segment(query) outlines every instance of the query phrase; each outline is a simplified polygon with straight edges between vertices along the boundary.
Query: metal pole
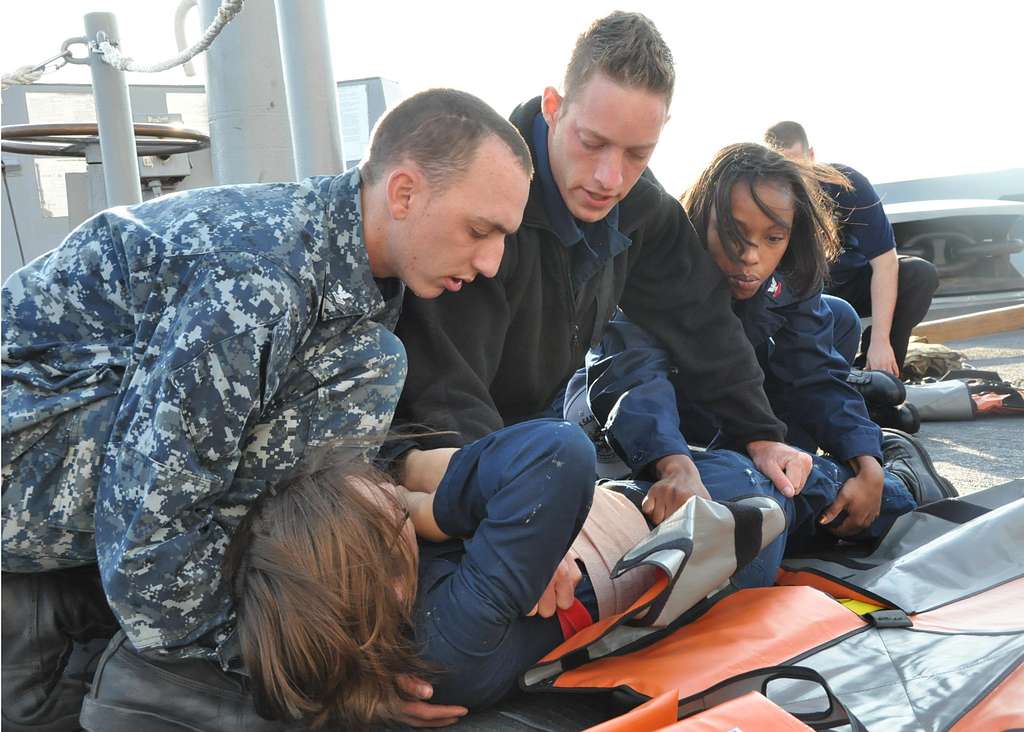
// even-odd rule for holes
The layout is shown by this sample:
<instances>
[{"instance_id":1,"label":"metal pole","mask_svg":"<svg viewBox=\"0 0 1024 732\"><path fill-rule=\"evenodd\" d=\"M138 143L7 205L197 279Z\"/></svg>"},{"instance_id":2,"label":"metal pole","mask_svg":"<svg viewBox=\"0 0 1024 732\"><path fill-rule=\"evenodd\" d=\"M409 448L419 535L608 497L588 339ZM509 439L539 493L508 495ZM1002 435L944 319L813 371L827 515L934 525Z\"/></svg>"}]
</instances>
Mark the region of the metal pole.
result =
<instances>
[{"instance_id":1,"label":"metal pole","mask_svg":"<svg viewBox=\"0 0 1024 732\"><path fill-rule=\"evenodd\" d=\"M88 214L82 220L109 207L105 194L106 185L102 154L100 145L94 143L86 145L85 154L88 176Z\"/></svg>"},{"instance_id":2,"label":"metal pole","mask_svg":"<svg viewBox=\"0 0 1024 732\"><path fill-rule=\"evenodd\" d=\"M124 74L105 63L98 53L92 52L89 59L103 167L107 204L113 206L140 203L142 198L135 139L128 86ZM120 42L115 16L111 13L98 12L86 14L84 18L86 37L90 43L105 40L116 45Z\"/></svg>"},{"instance_id":3,"label":"metal pole","mask_svg":"<svg viewBox=\"0 0 1024 732\"><path fill-rule=\"evenodd\" d=\"M293 157L273 0L246 0L243 10L224 29L206 53L207 99L211 141L211 156L215 181L219 184L253 183L294 180ZM220 0L198 0L203 26L208 26L216 15Z\"/></svg>"},{"instance_id":4,"label":"metal pole","mask_svg":"<svg viewBox=\"0 0 1024 732\"><path fill-rule=\"evenodd\" d=\"M345 169L335 80L333 74L324 0L275 0L286 92L290 114L290 126L296 177L300 179L315 175L335 175Z\"/></svg>"}]
</instances>

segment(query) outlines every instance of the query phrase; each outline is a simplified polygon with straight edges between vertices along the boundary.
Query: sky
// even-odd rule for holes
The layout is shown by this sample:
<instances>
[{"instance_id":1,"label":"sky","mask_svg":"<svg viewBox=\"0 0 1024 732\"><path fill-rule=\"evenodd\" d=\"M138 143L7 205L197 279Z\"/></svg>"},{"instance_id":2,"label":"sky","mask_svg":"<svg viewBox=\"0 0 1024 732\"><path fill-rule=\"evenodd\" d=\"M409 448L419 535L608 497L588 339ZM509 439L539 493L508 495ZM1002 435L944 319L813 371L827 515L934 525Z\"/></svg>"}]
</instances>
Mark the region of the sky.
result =
<instances>
[{"instance_id":1,"label":"sky","mask_svg":"<svg viewBox=\"0 0 1024 732\"><path fill-rule=\"evenodd\" d=\"M505 114L549 85L558 87L575 38L596 18L616 9L643 11L656 23L674 54L678 76L671 116L650 166L669 191L680 193L721 146L744 140L759 140L765 128L784 118L803 123L820 160L850 164L878 182L1024 167L1024 62L1021 55L1024 2L1017 0L808 2L723 0L610 3L599 0L518 0L505 6L490 2L326 1L335 79L382 76L398 82L404 96L435 86L455 87L477 94ZM177 0L44 0L32 3L4 3L1 18L5 30L0 59L3 74L58 53L62 40L83 34L82 15L92 11L111 11L117 16L125 53L146 64L176 55L173 21ZM188 79L181 70L128 76L135 83L204 83L204 65L198 64L199 76ZM55 83L89 82L88 67L69 66L43 79ZM188 17L190 43L201 34L197 10Z\"/></svg>"}]
</instances>

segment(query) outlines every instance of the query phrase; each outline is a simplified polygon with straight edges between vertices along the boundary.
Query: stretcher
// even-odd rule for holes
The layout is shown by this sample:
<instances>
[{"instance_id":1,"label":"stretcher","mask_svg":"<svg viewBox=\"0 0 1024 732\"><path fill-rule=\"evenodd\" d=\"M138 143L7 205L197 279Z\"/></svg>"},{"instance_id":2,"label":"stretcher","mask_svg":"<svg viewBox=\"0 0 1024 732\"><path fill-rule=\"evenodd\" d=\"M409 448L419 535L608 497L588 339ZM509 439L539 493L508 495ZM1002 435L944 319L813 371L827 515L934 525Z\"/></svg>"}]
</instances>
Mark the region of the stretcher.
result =
<instances>
[{"instance_id":1,"label":"stretcher","mask_svg":"<svg viewBox=\"0 0 1024 732\"><path fill-rule=\"evenodd\" d=\"M661 568L661 579L626 612L592 625L564 642L521 676L522 695L487 713L471 715L460 729L550 730L714 732L825 729L894 732L998 732L1024 728L1024 479L973 494L942 500L900 517L870 553L841 548L827 554L787 559L775 587L739 590L714 584L714 578L687 565L699 563L700 551L680 523L675 557L668 556L669 535L664 531L653 547L640 545L623 558L622 569L648 563ZM706 582L707 594L694 602L694 580ZM765 516L766 531L774 520Z\"/></svg>"}]
</instances>

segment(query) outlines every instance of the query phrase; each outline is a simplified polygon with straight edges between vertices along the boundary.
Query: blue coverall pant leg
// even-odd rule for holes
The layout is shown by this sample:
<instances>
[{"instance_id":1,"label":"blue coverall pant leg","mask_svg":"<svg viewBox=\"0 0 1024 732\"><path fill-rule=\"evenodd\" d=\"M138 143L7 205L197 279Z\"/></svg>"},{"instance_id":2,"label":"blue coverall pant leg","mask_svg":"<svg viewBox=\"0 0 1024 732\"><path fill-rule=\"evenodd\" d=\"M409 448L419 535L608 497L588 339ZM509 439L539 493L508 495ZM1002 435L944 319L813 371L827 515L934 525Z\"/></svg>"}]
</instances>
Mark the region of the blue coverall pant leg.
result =
<instances>
[{"instance_id":1,"label":"blue coverall pant leg","mask_svg":"<svg viewBox=\"0 0 1024 732\"><path fill-rule=\"evenodd\" d=\"M757 471L752 461L745 455L725 449L694 453L693 458L705 486L714 500L729 501L752 495L766 495L779 502L787 516L787 533L777 538L758 555L753 562L734 576L733 581L739 588L773 585L785 554L798 553L825 542L834 542L834 536L818 523L818 518L835 500L844 483L854 475L851 469L826 457L814 456L812 470L801 492L791 499L784 497L767 477ZM886 470L879 516L869 527L849 539L864 542L875 541L885 534L897 517L914 509L916 505L905 484ZM843 511L833 522L836 526L846 518Z\"/></svg>"},{"instance_id":2,"label":"blue coverall pant leg","mask_svg":"<svg viewBox=\"0 0 1024 732\"><path fill-rule=\"evenodd\" d=\"M852 364L856 356L861 336L861 324L859 316L852 305L839 297L823 294L820 299L832 311L834 337L833 344L836 350L841 354L848 364Z\"/></svg>"},{"instance_id":3,"label":"blue coverall pant leg","mask_svg":"<svg viewBox=\"0 0 1024 732\"><path fill-rule=\"evenodd\" d=\"M433 680L434 694L431 701L477 707L495 703L515 687L519 674L563 641L558 618L527 617L582 526L590 508L594 487L595 456L592 442L578 427L559 420L534 420L507 427L464 447L454 455L435 496L434 511L441 530L457 539L439 544L420 542L419 590L414 624L417 640L426 661L442 670ZM582 586L577 588L577 597L589 604L581 595Z\"/></svg>"}]
</instances>

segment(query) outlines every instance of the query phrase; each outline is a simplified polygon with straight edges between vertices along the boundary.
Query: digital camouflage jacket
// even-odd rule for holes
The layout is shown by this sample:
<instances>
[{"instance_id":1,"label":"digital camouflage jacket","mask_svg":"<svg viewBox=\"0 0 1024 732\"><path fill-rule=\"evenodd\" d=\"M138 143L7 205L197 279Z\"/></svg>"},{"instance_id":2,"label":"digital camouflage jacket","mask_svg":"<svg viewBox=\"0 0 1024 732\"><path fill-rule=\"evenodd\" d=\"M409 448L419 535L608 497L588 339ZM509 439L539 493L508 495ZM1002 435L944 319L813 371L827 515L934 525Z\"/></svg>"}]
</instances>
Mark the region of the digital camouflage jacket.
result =
<instances>
[{"instance_id":1,"label":"digital camouflage jacket","mask_svg":"<svg viewBox=\"0 0 1024 732\"><path fill-rule=\"evenodd\" d=\"M342 439L345 451L373 454L388 429L407 369L404 349L392 332L404 289L398 280L374 281L363 242L358 172L291 183L232 186L188 191L100 213L77 228L56 249L14 274L2 291L3 570L31 572L98 562L108 601L136 649L176 649L186 655L207 654L230 634L232 613L229 593L220 568L231 532L258 496Z\"/></svg>"}]
</instances>

